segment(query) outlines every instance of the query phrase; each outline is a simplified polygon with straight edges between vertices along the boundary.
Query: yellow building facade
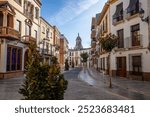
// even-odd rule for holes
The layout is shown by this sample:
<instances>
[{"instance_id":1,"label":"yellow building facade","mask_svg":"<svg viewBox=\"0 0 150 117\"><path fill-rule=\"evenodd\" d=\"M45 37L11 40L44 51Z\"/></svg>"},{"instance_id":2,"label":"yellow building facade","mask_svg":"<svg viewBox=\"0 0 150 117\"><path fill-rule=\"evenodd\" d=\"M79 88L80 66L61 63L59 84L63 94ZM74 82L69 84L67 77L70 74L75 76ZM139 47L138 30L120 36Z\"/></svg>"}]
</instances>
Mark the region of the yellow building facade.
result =
<instances>
[{"instance_id":1,"label":"yellow building facade","mask_svg":"<svg viewBox=\"0 0 150 117\"><path fill-rule=\"evenodd\" d=\"M26 63L27 59L28 42L29 43L37 43L39 39L40 20L39 21L41 5L41 1L39 0L0 0L0 78L5 78L18 77L23 75L24 67Z\"/></svg>"}]
</instances>

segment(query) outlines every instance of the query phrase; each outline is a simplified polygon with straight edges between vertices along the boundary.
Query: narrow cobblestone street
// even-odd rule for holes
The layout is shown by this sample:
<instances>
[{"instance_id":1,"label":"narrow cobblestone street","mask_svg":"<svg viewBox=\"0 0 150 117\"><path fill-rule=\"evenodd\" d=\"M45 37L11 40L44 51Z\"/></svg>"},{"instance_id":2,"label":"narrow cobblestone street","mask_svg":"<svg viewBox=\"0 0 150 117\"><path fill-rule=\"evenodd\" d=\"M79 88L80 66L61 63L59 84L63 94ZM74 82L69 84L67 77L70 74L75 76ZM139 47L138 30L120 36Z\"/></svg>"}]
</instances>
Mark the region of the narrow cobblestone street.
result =
<instances>
[{"instance_id":1,"label":"narrow cobblestone street","mask_svg":"<svg viewBox=\"0 0 150 117\"><path fill-rule=\"evenodd\" d=\"M75 75L74 73L77 69L73 70L69 71L71 72L66 72L65 75L69 82L68 90L67 90L65 95L65 99L88 99L92 100L96 99L101 100L107 100L107 99L111 100L115 100L120 99L120 100L124 99L135 100L145 100L150 99L150 82L137 81L119 78L112 78L112 88L109 88L109 78L108 76L104 76L95 70L93 69L82 70L79 74L80 75Z\"/></svg>"},{"instance_id":2,"label":"narrow cobblestone street","mask_svg":"<svg viewBox=\"0 0 150 117\"><path fill-rule=\"evenodd\" d=\"M146 100L150 99L150 82L136 81L130 80L123 78L112 78L112 84L113 88L109 88L109 77L105 75L101 74L94 69L90 68L90 69L83 70L82 68L76 68L68 71L64 71L64 75L67 80L68 80L69 84L68 83L68 88L65 93L64 98L66 100L133 100ZM6 79L0 80L0 99L3 100L18 100L22 99L22 97L18 92L19 88L20 88L24 78L15 78L11 79Z\"/></svg>"},{"instance_id":3,"label":"narrow cobblestone street","mask_svg":"<svg viewBox=\"0 0 150 117\"><path fill-rule=\"evenodd\" d=\"M107 99L105 100L110 99L127 99L121 96L115 95L117 94L113 94L110 92L106 92L105 87L99 86L101 87L99 90L99 87L95 87L94 85L90 84L90 81L86 81L86 77L82 78L80 78L81 73L82 75L82 70L80 75L74 73L75 71L79 73L81 69L77 68L79 69L75 69L68 72L65 72L65 76L66 78L69 82L68 88L65 94L65 99L68 100L92 100Z\"/></svg>"}]
</instances>

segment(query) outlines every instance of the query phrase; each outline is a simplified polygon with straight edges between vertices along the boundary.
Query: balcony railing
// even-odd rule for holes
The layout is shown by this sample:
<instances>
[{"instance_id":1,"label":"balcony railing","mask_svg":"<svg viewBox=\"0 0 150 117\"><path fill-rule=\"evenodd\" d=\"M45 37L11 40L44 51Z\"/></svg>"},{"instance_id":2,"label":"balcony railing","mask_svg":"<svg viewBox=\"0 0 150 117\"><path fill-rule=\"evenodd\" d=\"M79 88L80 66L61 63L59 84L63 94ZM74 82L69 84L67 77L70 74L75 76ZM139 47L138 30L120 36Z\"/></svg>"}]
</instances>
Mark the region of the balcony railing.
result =
<instances>
[{"instance_id":1,"label":"balcony railing","mask_svg":"<svg viewBox=\"0 0 150 117\"><path fill-rule=\"evenodd\" d=\"M53 56L51 55L53 55L53 51L52 50L39 48L39 52L43 55Z\"/></svg>"},{"instance_id":2,"label":"balcony railing","mask_svg":"<svg viewBox=\"0 0 150 117\"><path fill-rule=\"evenodd\" d=\"M27 44L34 43L35 45L37 40L35 38L28 35L26 35L22 37L22 41Z\"/></svg>"},{"instance_id":3,"label":"balcony railing","mask_svg":"<svg viewBox=\"0 0 150 117\"><path fill-rule=\"evenodd\" d=\"M124 21L125 13L124 11L122 15L121 13L117 18L113 18L112 24L115 25L116 25Z\"/></svg>"},{"instance_id":4,"label":"balcony railing","mask_svg":"<svg viewBox=\"0 0 150 117\"><path fill-rule=\"evenodd\" d=\"M0 37L4 37L7 38L8 36L8 40L10 37L11 39L20 40L20 33L12 28L8 27L0 27Z\"/></svg>"},{"instance_id":5,"label":"balcony railing","mask_svg":"<svg viewBox=\"0 0 150 117\"><path fill-rule=\"evenodd\" d=\"M29 10L25 10L24 13L27 17L33 20L33 14L29 12L27 11Z\"/></svg>"},{"instance_id":6,"label":"balcony railing","mask_svg":"<svg viewBox=\"0 0 150 117\"><path fill-rule=\"evenodd\" d=\"M44 49L43 54L48 55L53 55L53 52L52 51L48 49Z\"/></svg>"},{"instance_id":7,"label":"balcony railing","mask_svg":"<svg viewBox=\"0 0 150 117\"><path fill-rule=\"evenodd\" d=\"M125 48L131 49L130 48L132 49L133 48L139 47L143 47L143 35L137 35L137 37L136 38L128 37L125 39Z\"/></svg>"}]
</instances>

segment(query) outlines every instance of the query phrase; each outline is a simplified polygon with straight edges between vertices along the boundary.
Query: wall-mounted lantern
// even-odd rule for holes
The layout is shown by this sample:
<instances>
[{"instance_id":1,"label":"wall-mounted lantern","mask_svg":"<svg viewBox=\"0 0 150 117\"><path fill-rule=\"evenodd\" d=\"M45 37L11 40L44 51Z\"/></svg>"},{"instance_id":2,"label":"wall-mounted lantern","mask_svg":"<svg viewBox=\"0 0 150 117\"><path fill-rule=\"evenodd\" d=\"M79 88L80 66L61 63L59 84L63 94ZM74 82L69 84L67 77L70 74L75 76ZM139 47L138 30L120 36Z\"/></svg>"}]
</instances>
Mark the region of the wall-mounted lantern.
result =
<instances>
[{"instance_id":1,"label":"wall-mounted lantern","mask_svg":"<svg viewBox=\"0 0 150 117\"><path fill-rule=\"evenodd\" d=\"M149 17L148 15L145 19L144 16L145 11L141 8L139 12L140 17L142 21L149 23Z\"/></svg>"}]
</instances>

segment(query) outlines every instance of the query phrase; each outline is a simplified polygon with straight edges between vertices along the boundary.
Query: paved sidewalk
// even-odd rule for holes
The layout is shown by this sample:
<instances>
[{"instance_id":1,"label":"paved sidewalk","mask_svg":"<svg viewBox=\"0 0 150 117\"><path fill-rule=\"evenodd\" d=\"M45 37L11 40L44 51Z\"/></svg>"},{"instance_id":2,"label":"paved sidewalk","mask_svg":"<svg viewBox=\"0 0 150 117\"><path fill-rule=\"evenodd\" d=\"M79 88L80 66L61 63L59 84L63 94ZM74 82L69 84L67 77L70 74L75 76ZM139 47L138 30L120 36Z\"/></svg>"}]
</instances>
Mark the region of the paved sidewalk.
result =
<instances>
[{"instance_id":1,"label":"paved sidewalk","mask_svg":"<svg viewBox=\"0 0 150 117\"><path fill-rule=\"evenodd\" d=\"M23 96L18 92L19 90L22 86L21 87L22 83L23 85L24 77L19 77L21 78L15 78L5 79L1 79L0 82L0 100L18 100L23 99Z\"/></svg>"},{"instance_id":2,"label":"paved sidewalk","mask_svg":"<svg viewBox=\"0 0 150 117\"><path fill-rule=\"evenodd\" d=\"M128 90L132 92L136 93L137 96L144 96L142 95L149 97L150 97L150 82L145 81L141 81L131 80L125 78L113 77L112 80L112 86L116 88L117 90L117 86L119 88L125 89L123 90ZM109 81L110 77L108 75L104 75L101 73L97 71L93 68L89 68L88 71L89 75L98 82L102 82L106 85L104 86L109 86Z\"/></svg>"},{"instance_id":3,"label":"paved sidewalk","mask_svg":"<svg viewBox=\"0 0 150 117\"><path fill-rule=\"evenodd\" d=\"M114 93L107 90L108 89L110 88L106 88L102 86L97 86L97 81L95 80L90 76L89 75L86 69L85 72L80 68L79 69L75 69L68 71L70 72L65 72L65 77L68 81L68 87L66 91L65 90L65 94L64 99L67 100L125 100L129 99L125 97Z\"/></svg>"}]
</instances>

